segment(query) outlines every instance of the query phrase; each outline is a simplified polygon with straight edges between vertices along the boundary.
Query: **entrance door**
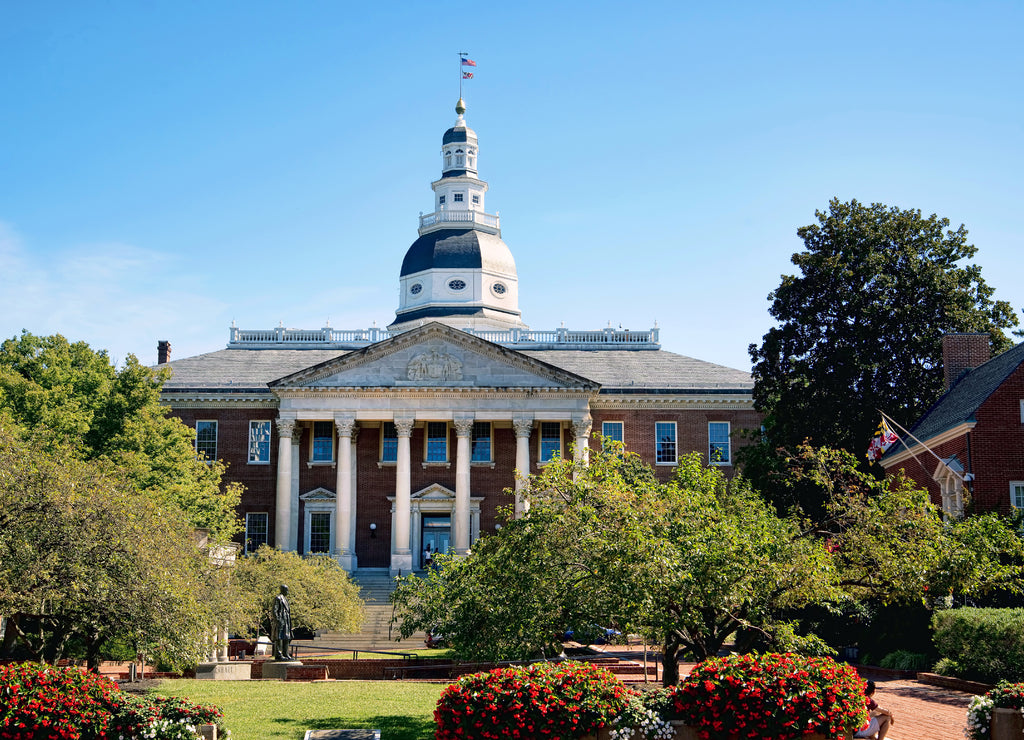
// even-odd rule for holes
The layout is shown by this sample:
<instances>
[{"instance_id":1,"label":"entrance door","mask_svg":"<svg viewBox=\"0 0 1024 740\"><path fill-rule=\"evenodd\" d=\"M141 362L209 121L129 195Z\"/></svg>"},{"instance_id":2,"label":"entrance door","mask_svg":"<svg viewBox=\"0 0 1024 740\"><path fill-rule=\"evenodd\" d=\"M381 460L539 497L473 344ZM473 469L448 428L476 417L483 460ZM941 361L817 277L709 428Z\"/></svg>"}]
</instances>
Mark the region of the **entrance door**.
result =
<instances>
[{"instance_id":1,"label":"entrance door","mask_svg":"<svg viewBox=\"0 0 1024 740\"><path fill-rule=\"evenodd\" d=\"M450 542L451 530L451 516L446 514L440 515L424 514L422 518L422 531L421 568L425 567L425 554L429 544L430 554L439 552L444 553L448 551Z\"/></svg>"}]
</instances>

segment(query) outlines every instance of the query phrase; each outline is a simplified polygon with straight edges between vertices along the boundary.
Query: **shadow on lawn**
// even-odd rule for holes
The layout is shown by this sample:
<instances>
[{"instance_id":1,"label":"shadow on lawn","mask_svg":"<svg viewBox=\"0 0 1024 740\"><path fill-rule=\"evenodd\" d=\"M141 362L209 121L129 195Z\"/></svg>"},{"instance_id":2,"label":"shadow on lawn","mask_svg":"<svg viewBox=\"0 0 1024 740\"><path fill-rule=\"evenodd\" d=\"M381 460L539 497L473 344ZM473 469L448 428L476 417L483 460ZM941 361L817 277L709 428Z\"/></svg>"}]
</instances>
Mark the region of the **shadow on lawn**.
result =
<instances>
[{"instance_id":1,"label":"shadow on lawn","mask_svg":"<svg viewBox=\"0 0 1024 740\"><path fill-rule=\"evenodd\" d=\"M306 730L348 729L381 729L381 740L430 740L434 738L436 726L433 720L417 716L390 715L365 718L360 718L341 716L301 720L297 719L278 719L274 721L284 726L294 727L294 737L300 740Z\"/></svg>"}]
</instances>

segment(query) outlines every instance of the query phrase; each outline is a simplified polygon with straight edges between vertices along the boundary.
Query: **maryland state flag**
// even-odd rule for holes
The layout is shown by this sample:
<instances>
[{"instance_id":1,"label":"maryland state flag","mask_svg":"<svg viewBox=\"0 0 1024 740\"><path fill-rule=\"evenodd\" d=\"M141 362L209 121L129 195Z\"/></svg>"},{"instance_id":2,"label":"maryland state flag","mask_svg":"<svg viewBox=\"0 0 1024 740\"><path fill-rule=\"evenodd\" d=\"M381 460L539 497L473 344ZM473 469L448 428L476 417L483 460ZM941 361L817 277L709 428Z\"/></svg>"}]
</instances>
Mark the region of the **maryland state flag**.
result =
<instances>
[{"instance_id":1,"label":"maryland state flag","mask_svg":"<svg viewBox=\"0 0 1024 740\"><path fill-rule=\"evenodd\" d=\"M898 435L890 429L884 418L879 425L870 442L866 455L869 460L876 463L892 445L899 441Z\"/></svg>"}]
</instances>

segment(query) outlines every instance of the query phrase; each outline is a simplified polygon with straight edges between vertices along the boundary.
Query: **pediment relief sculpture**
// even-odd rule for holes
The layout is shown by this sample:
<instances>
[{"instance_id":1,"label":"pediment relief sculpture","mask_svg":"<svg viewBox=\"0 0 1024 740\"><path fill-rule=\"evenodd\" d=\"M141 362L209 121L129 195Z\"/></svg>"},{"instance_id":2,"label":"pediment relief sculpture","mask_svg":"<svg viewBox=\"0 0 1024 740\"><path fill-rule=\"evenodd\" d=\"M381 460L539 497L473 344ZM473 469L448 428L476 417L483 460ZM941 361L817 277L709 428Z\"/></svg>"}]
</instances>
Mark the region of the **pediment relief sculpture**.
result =
<instances>
[{"instance_id":1,"label":"pediment relief sculpture","mask_svg":"<svg viewBox=\"0 0 1024 740\"><path fill-rule=\"evenodd\" d=\"M414 356L410 361L407 367L407 379L415 381L433 380L438 381L453 381L462 380L462 362L456 357L442 350L435 348Z\"/></svg>"}]
</instances>

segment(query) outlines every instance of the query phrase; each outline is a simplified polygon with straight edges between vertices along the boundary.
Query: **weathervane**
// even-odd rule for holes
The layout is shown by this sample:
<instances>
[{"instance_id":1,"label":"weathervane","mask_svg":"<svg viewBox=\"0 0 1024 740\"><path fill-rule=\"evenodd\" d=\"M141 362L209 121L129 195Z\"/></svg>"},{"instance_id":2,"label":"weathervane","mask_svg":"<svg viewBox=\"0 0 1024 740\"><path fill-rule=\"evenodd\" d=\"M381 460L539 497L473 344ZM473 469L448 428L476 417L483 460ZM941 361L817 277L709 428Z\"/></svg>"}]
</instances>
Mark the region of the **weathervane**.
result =
<instances>
[{"instance_id":1,"label":"weathervane","mask_svg":"<svg viewBox=\"0 0 1024 740\"><path fill-rule=\"evenodd\" d=\"M465 71L463 67L475 67L477 66L475 61L468 58L468 52L459 52L460 62L459 66L460 76L460 85L459 98L462 99L462 94L463 80L473 79L474 75L473 71Z\"/></svg>"}]
</instances>

